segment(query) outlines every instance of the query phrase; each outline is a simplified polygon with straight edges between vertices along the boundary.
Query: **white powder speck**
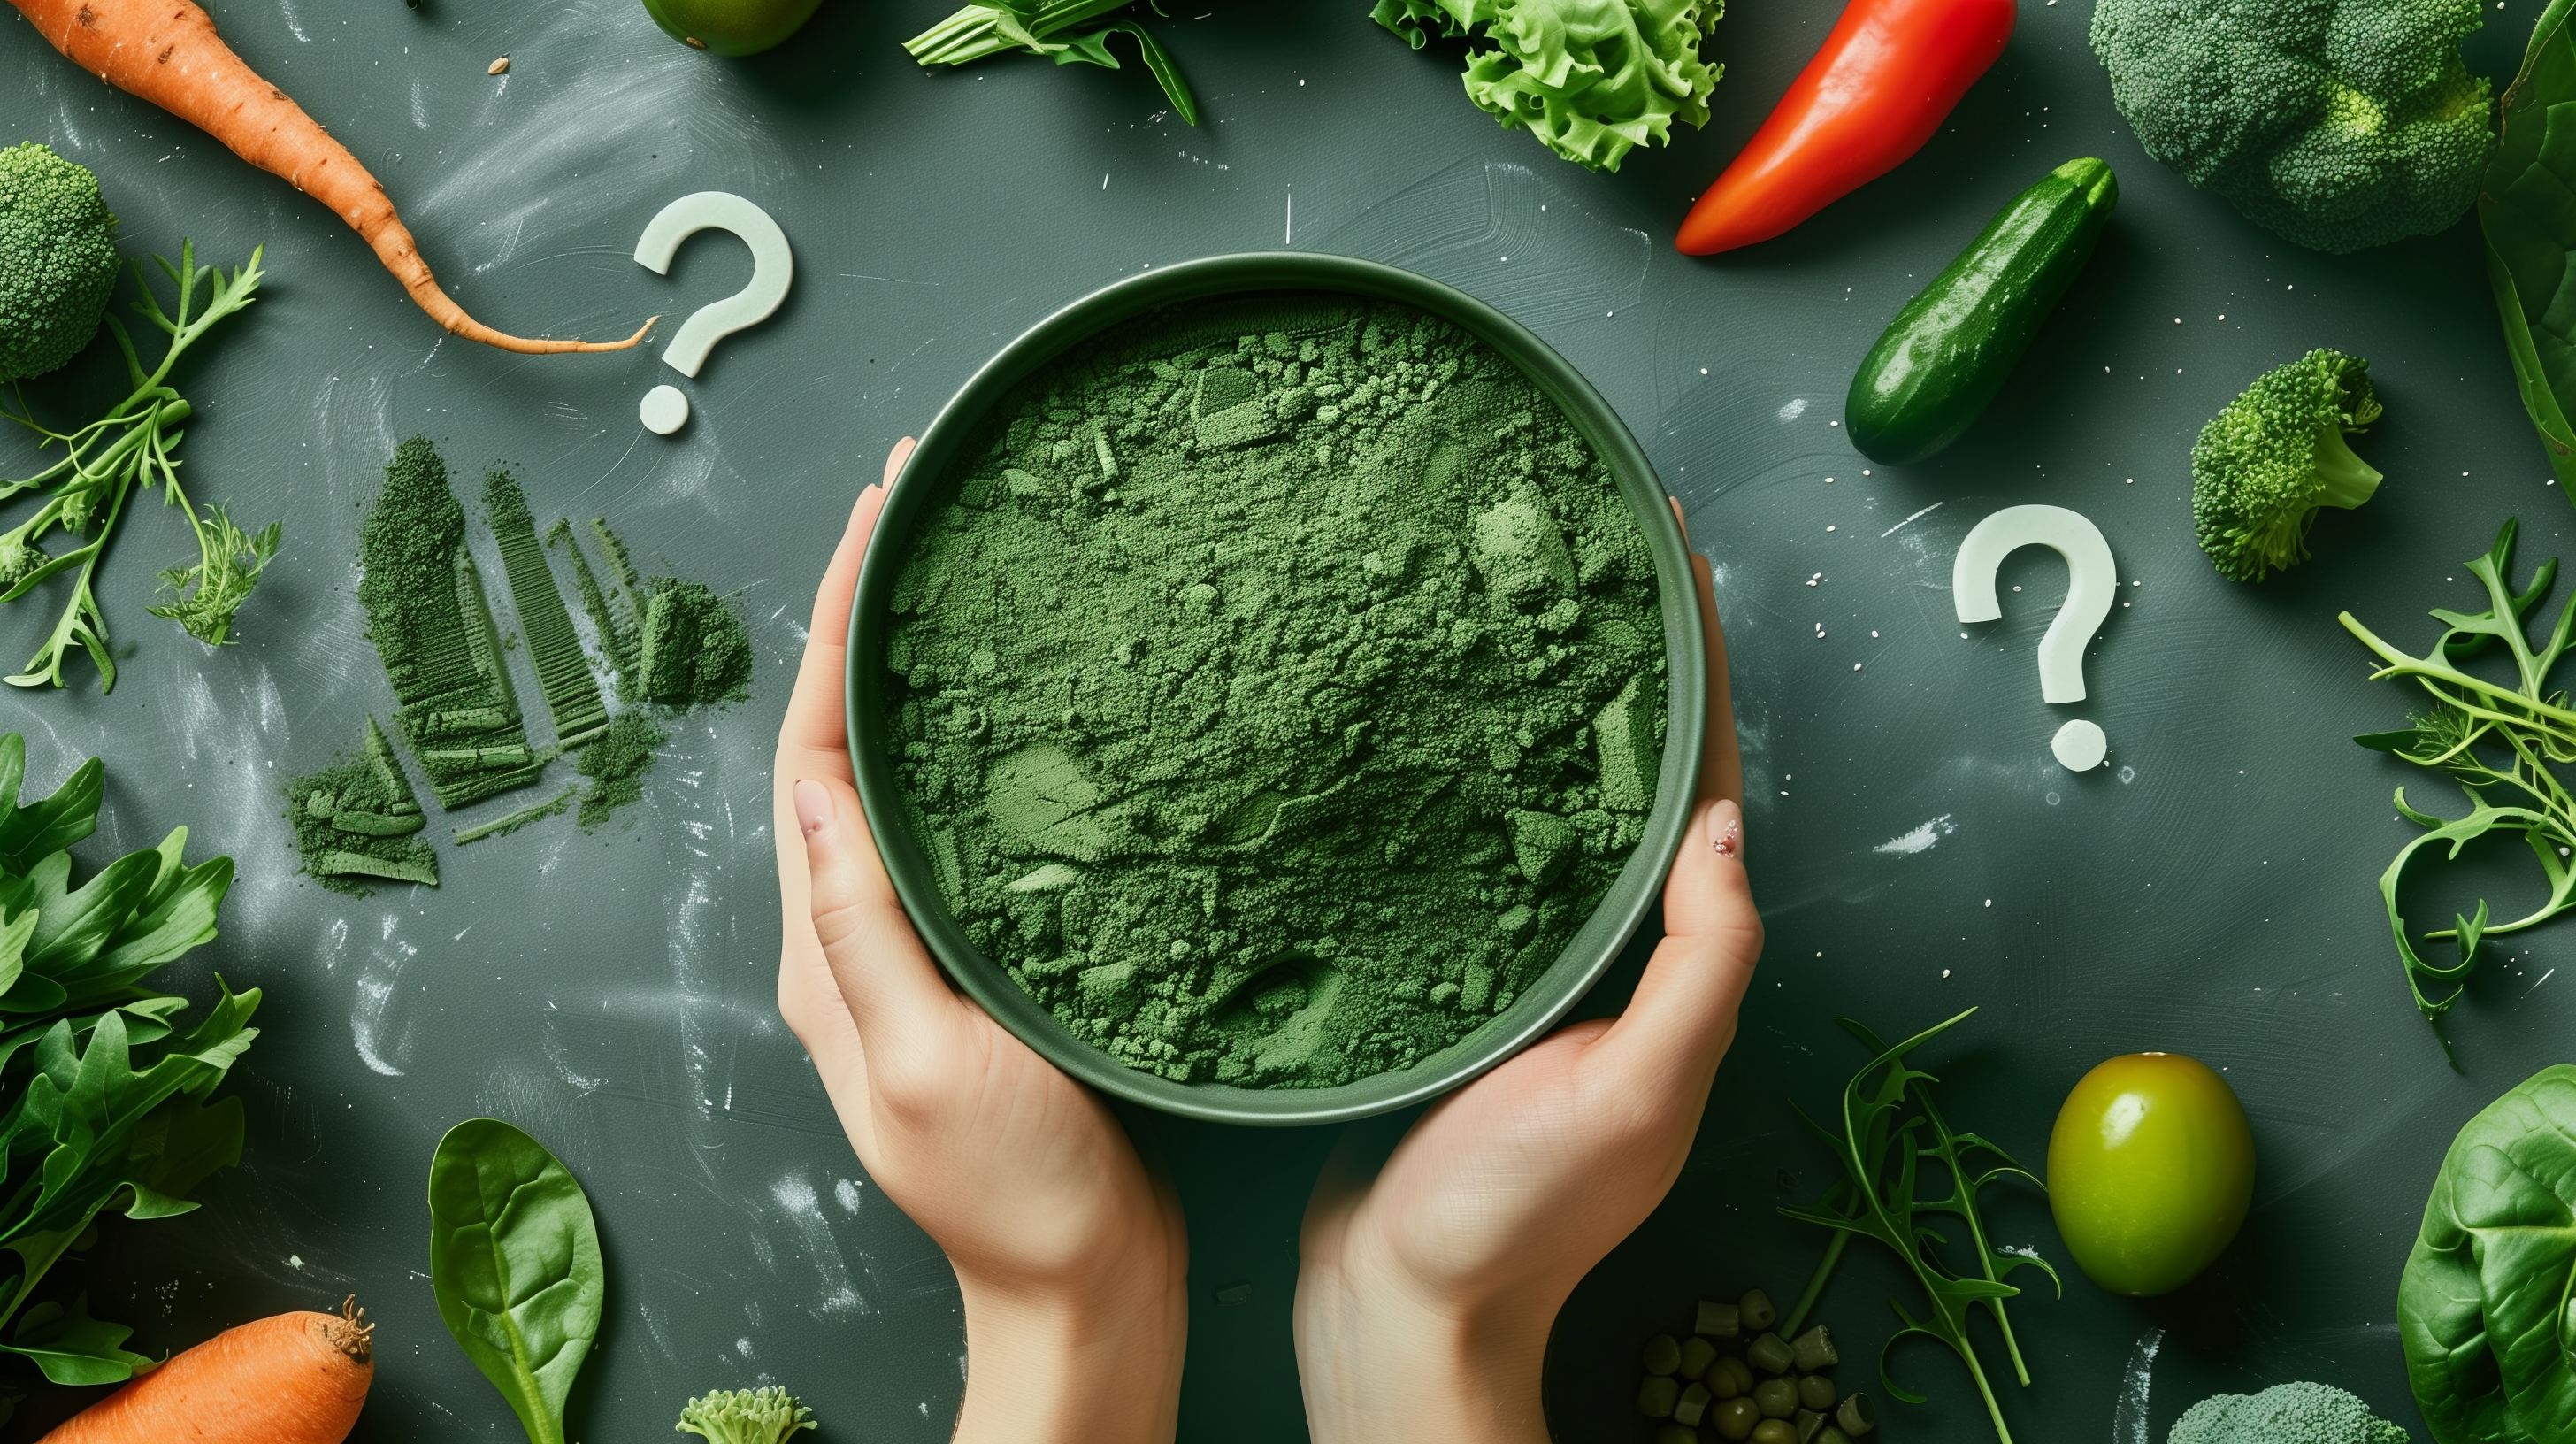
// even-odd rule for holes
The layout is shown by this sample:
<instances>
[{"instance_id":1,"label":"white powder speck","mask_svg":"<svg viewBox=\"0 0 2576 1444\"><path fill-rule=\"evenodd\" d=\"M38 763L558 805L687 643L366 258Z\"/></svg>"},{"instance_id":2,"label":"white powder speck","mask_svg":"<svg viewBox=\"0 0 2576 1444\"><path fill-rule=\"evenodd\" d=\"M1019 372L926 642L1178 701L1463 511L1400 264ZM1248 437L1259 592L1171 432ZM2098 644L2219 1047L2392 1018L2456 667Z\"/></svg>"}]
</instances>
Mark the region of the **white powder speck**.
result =
<instances>
[{"instance_id":1,"label":"white powder speck","mask_svg":"<svg viewBox=\"0 0 2576 1444\"><path fill-rule=\"evenodd\" d=\"M1908 856L1925 852L1936 846L1940 839L1953 834L1957 830L1950 814L1942 814L1874 848L1875 853Z\"/></svg>"}]
</instances>

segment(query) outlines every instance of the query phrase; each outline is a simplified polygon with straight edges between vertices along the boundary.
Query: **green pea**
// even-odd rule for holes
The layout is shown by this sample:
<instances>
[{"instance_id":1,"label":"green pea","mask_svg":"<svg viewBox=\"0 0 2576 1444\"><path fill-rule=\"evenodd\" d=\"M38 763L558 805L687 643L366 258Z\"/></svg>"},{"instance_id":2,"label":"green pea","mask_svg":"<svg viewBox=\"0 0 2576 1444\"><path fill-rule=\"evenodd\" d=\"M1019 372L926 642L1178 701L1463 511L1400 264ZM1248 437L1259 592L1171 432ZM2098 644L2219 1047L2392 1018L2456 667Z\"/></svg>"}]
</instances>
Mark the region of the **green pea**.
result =
<instances>
[{"instance_id":1,"label":"green pea","mask_svg":"<svg viewBox=\"0 0 2576 1444\"><path fill-rule=\"evenodd\" d=\"M1679 1368L1680 1348L1676 1340L1666 1334L1658 1334L1648 1340L1642 1350L1642 1365L1650 1375L1671 1375Z\"/></svg>"},{"instance_id":2,"label":"green pea","mask_svg":"<svg viewBox=\"0 0 2576 1444\"><path fill-rule=\"evenodd\" d=\"M1814 1440L1809 1444L1853 1444L1852 1439L1833 1423L1827 1423L1818 1432Z\"/></svg>"},{"instance_id":3,"label":"green pea","mask_svg":"<svg viewBox=\"0 0 2576 1444\"><path fill-rule=\"evenodd\" d=\"M1679 1393L1679 1385L1669 1376L1651 1375L1640 1381L1635 1405L1641 1414L1651 1418L1667 1418L1672 1415Z\"/></svg>"},{"instance_id":4,"label":"green pea","mask_svg":"<svg viewBox=\"0 0 2576 1444\"><path fill-rule=\"evenodd\" d=\"M1750 1392L1753 1386L1753 1377L1749 1366L1740 1358L1729 1356L1715 1360L1703 1376L1715 1396L1720 1399L1730 1399Z\"/></svg>"},{"instance_id":5,"label":"green pea","mask_svg":"<svg viewBox=\"0 0 2576 1444\"><path fill-rule=\"evenodd\" d=\"M1798 1444L1795 1428L1787 1419L1767 1418L1757 1425L1750 1436L1750 1444Z\"/></svg>"},{"instance_id":6,"label":"green pea","mask_svg":"<svg viewBox=\"0 0 2576 1444\"><path fill-rule=\"evenodd\" d=\"M1741 1396L1720 1402L1710 1413L1709 1422L1725 1438L1732 1441L1745 1441L1762 1419L1761 1412L1750 1398Z\"/></svg>"},{"instance_id":7,"label":"green pea","mask_svg":"<svg viewBox=\"0 0 2576 1444\"><path fill-rule=\"evenodd\" d=\"M1717 1358L1717 1349L1704 1338L1695 1335L1680 1344L1678 1373L1683 1377L1694 1380L1703 1378L1708 1367Z\"/></svg>"},{"instance_id":8,"label":"green pea","mask_svg":"<svg viewBox=\"0 0 2576 1444\"><path fill-rule=\"evenodd\" d=\"M1752 1396L1760 1412L1768 1418L1786 1419L1794 1413L1799 1405L1795 1383L1785 1378L1774 1378L1762 1382L1755 1387Z\"/></svg>"},{"instance_id":9,"label":"green pea","mask_svg":"<svg viewBox=\"0 0 2576 1444\"><path fill-rule=\"evenodd\" d=\"M1741 1323L1744 1328L1757 1332L1768 1331L1778 1319L1777 1311L1766 1293L1758 1288L1747 1292L1738 1303L1738 1307Z\"/></svg>"},{"instance_id":10,"label":"green pea","mask_svg":"<svg viewBox=\"0 0 2576 1444\"><path fill-rule=\"evenodd\" d=\"M1837 1394L1832 1378L1828 1375L1808 1372L1797 1379L1800 1404L1807 1409L1828 1412L1836 1408Z\"/></svg>"},{"instance_id":11,"label":"green pea","mask_svg":"<svg viewBox=\"0 0 2576 1444\"><path fill-rule=\"evenodd\" d=\"M1655 1436L1655 1444L1700 1444L1700 1434L1694 1429L1668 1423L1657 1430Z\"/></svg>"}]
</instances>

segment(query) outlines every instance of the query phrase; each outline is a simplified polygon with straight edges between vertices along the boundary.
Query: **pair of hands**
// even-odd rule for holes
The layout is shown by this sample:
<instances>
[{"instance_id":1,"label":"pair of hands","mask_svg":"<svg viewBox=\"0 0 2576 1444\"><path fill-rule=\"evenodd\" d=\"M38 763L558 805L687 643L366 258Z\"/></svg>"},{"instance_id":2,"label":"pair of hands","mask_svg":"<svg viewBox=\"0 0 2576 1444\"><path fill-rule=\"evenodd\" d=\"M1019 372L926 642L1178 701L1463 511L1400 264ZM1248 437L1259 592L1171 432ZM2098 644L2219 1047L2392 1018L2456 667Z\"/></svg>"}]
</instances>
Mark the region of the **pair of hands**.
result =
<instances>
[{"instance_id":1,"label":"pair of hands","mask_svg":"<svg viewBox=\"0 0 2576 1444\"><path fill-rule=\"evenodd\" d=\"M1174 1437L1186 1322L1187 1228L1169 1182L1150 1173L1103 1100L1050 1066L948 985L904 915L872 842L851 777L843 712L847 620L865 543L912 443L889 456L884 482L863 491L825 577L775 759L774 808L784 927L779 992L782 1015L809 1052L869 1177L945 1250L960 1280L970 1360L957 1440L1169 1441ZM1355 1129L1329 1159L1306 1211L1295 1313L1296 1346L1311 1435L1318 1443L1440 1437L1544 1442L1539 1366L1554 1315L1578 1281L1661 1200L1681 1168L1762 943L1743 865L1740 773L1709 574L1694 557L1710 649L1711 709L1698 810L1666 884L1665 932L1624 1015L1566 1026L1428 1110L1381 1161Z\"/></svg>"}]
</instances>

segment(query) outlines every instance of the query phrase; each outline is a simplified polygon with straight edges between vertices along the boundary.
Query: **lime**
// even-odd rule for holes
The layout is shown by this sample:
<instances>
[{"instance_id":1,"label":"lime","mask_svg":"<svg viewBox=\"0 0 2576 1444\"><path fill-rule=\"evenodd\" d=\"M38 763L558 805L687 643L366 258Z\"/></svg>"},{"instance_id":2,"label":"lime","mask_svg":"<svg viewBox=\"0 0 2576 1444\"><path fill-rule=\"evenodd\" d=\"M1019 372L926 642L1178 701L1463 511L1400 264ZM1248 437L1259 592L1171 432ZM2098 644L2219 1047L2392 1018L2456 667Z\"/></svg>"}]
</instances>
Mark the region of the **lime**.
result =
<instances>
[{"instance_id":1,"label":"lime","mask_svg":"<svg viewBox=\"0 0 2576 1444\"><path fill-rule=\"evenodd\" d=\"M663 30L691 47L726 56L743 56L765 51L781 43L805 24L819 4L819 0L643 0L646 10Z\"/></svg>"}]
</instances>

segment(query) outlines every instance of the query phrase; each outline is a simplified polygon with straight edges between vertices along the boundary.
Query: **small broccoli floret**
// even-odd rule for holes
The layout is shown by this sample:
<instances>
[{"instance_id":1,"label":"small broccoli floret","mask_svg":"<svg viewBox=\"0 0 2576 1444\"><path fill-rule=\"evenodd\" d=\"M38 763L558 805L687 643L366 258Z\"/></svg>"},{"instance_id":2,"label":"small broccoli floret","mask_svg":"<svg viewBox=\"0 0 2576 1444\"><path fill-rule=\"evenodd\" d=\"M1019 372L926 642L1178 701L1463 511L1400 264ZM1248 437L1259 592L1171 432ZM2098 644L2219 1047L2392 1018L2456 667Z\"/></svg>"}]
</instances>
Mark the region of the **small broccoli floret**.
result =
<instances>
[{"instance_id":1,"label":"small broccoli floret","mask_svg":"<svg viewBox=\"0 0 2576 1444\"><path fill-rule=\"evenodd\" d=\"M719 1444L784 1444L796 1431L818 1429L811 1410L802 1406L781 1387L769 1387L756 1390L715 1391L685 1404L676 1431L698 1435Z\"/></svg>"},{"instance_id":2,"label":"small broccoli floret","mask_svg":"<svg viewBox=\"0 0 2576 1444\"><path fill-rule=\"evenodd\" d=\"M2405 1428L2374 1417L2361 1399L2339 1388L2314 1382L2293 1382L2274 1386L2252 1395L2219 1395L2203 1400L2183 1415L2169 1434L2168 1444L2409 1444L2410 1437Z\"/></svg>"},{"instance_id":3,"label":"small broccoli floret","mask_svg":"<svg viewBox=\"0 0 2576 1444\"><path fill-rule=\"evenodd\" d=\"M2477 0L2099 0L2092 22L2091 43L2110 73L2114 99L2147 151L2198 187L2214 190L2258 223L2300 244L2328 252L2349 252L2449 228L2474 202L2494 132L2490 82L2467 72L2458 43L2482 23Z\"/></svg>"},{"instance_id":4,"label":"small broccoli floret","mask_svg":"<svg viewBox=\"0 0 2576 1444\"><path fill-rule=\"evenodd\" d=\"M2305 538L2317 512L2322 507L2356 508L2369 500L2384 477L2353 453L2345 434L2363 428L2382 413L2367 376L2368 362L2330 349L2321 349L2264 374L2204 426L2192 450L2193 510L2197 540L2221 574L2235 580L2258 580L2307 558Z\"/></svg>"},{"instance_id":5,"label":"small broccoli floret","mask_svg":"<svg viewBox=\"0 0 2576 1444\"><path fill-rule=\"evenodd\" d=\"M117 218L105 208L95 173L38 143L28 142L0 149L0 383L40 375L64 365L95 337L117 279L119 264L114 245Z\"/></svg>"}]
</instances>

